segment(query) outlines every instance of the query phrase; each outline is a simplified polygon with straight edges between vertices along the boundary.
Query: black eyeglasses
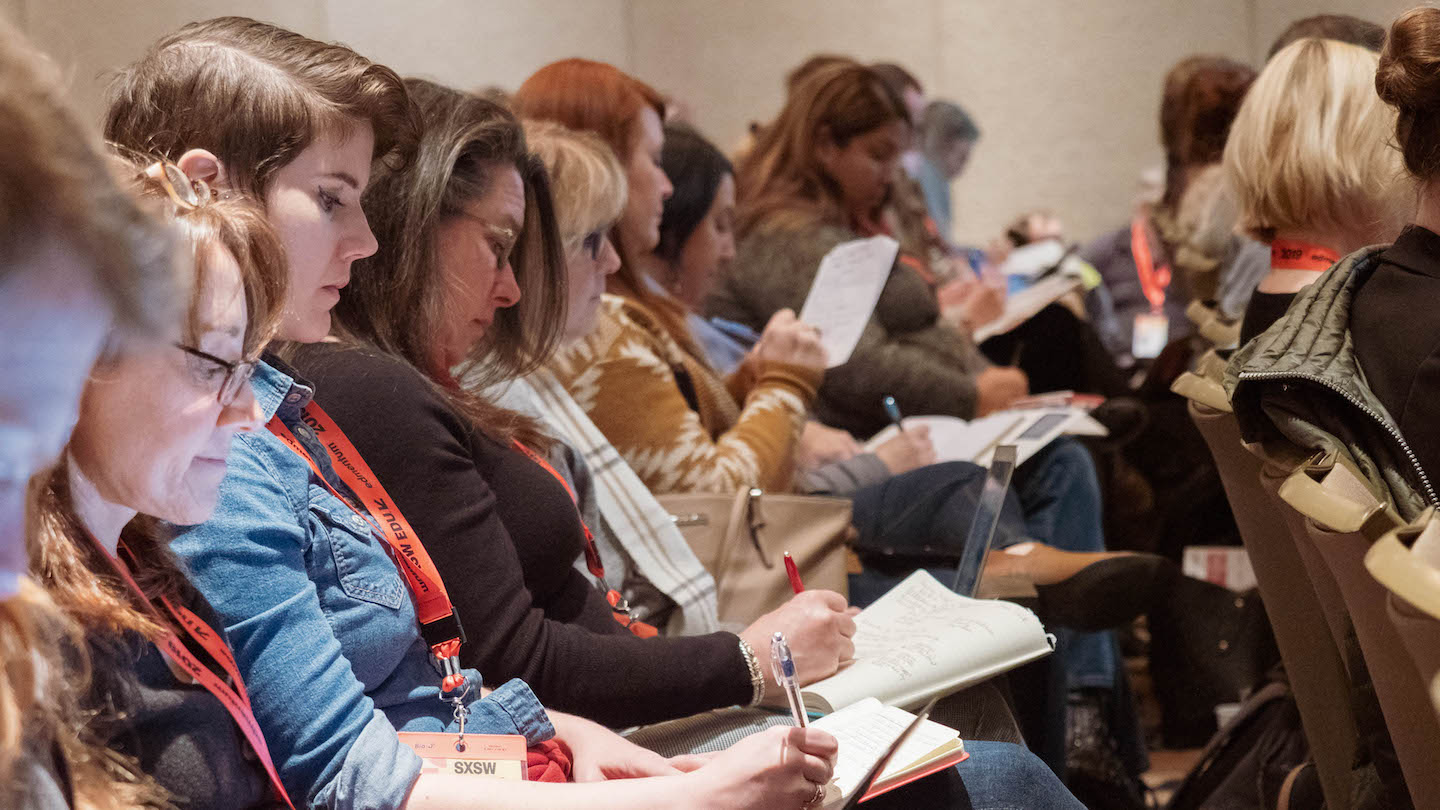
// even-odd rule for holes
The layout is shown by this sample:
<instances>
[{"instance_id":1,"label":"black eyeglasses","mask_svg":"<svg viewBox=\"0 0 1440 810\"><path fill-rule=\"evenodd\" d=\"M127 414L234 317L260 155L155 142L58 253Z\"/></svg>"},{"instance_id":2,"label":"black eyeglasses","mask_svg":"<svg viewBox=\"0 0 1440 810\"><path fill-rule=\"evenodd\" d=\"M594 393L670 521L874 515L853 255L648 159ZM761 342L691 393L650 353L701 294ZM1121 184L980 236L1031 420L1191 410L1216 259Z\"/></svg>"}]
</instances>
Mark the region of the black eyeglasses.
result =
<instances>
[{"instance_id":1,"label":"black eyeglasses","mask_svg":"<svg viewBox=\"0 0 1440 810\"><path fill-rule=\"evenodd\" d=\"M228 361L198 349L177 342L175 346L190 356L209 364L209 371L203 375L204 382L213 384L218 380L217 400L223 406L229 406L253 375L258 365L258 361L236 362Z\"/></svg>"}]
</instances>

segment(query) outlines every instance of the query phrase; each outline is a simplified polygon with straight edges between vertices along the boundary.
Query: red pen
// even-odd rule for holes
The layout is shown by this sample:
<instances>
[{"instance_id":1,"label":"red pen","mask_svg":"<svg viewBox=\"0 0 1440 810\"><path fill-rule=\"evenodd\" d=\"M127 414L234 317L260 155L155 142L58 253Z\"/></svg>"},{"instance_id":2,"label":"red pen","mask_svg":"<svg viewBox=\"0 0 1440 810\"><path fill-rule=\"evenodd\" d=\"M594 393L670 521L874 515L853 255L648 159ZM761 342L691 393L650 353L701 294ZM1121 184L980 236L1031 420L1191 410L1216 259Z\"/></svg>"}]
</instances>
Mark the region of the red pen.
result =
<instances>
[{"instance_id":1,"label":"red pen","mask_svg":"<svg viewBox=\"0 0 1440 810\"><path fill-rule=\"evenodd\" d=\"M788 578L794 594L800 594L805 590L796 565L790 553L788 551L784 553L784 562Z\"/></svg>"}]
</instances>

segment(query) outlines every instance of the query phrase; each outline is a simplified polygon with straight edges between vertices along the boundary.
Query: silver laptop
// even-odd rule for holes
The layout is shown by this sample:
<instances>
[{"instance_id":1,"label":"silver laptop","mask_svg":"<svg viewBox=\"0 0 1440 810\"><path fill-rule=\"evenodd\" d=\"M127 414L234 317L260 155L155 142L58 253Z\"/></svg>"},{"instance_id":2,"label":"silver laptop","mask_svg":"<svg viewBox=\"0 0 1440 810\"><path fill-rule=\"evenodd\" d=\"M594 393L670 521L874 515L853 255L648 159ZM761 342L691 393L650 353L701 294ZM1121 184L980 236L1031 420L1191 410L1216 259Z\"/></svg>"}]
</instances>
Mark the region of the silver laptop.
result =
<instances>
[{"instance_id":1,"label":"silver laptop","mask_svg":"<svg viewBox=\"0 0 1440 810\"><path fill-rule=\"evenodd\" d=\"M1016 465L1017 451L1015 445L1001 445L996 448L983 485L972 524L957 569L952 589L963 596L974 597L989 552L991 548L1005 499Z\"/></svg>"}]
</instances>

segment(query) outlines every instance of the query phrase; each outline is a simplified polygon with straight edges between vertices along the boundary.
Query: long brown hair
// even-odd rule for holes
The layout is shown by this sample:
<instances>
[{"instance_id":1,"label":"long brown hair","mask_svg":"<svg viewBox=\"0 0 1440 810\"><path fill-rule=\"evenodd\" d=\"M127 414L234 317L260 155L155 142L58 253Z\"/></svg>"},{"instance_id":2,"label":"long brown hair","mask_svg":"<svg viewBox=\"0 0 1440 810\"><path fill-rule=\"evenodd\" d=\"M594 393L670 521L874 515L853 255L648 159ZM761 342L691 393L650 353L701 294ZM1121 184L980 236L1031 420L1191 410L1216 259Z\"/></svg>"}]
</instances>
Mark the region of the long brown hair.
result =
<instances>
[{"instance_id":1,"label":"long brown hair","mask_svg":"<svg viewBox=\"0 0 1440 810\"><path fill-rule=\"evenodd\" d=\"M496 170L514 167L525 188L525 217L511 260L521 295L517 305L499 310L486 335L466 359L464 378L472 391L529 373L551 354L563 330L566 289L565 261L544 164L528 151L522 127L511 112L489 100L420 79L405 80L424 123L414 161L402 170L379 173L362 200L380 248L373 256L359 261L335 313L336 332L342 337L364 343L409 363L435 382L450 403L490 437L505 441L516 438L530 445L549 446L537 424L523 415L502 409L456 384L448 370L434 369L434 357L447 295L436 250L440 226L487 193Z\"/></svg>"},{"instance_id":2,"label":"long brown hair","mask_svg":"<svg viewBox=\"0 0 1440 810\"><path fill-rule=\"evenodd\" d=\"M873 69L844 60L817 69L793 88L779 118L761 132L754 147L737 168L737 237L742 238L760 224L792 229L822 223L848 225L839 187L818 162L817 151L822 133L841 148L854 138L898 120L910 122L904 103Z\"/></svg>"},{"instance_id":3,"label":"long brown hair","mask_svg":"<svg viewBox=\"0 0 1440 810\"><path fill-rule=\"evenodd\" d=\"M553 121L574 130L596 132L609 146L628 169L635 151L638 137L637 119L643 110L651 109L664 121L665 98L652 87L609 64L572 57L543 67L525 81L513 96L512 103L517 114L526 120ZM607 282L608 291L636 300L650 308L664 320L683 324L684 308L667 296L655 293L645 282L642 269L622 260L623 265ZM611 240L622 259L629 254L617 226L610 231Z\"/></svg>"},{"instance_id":4,"label":"long brown hair","mask_svg":"<svg viewBox=\"0 0 1440 810\"><path fill-rule=\"evenodd\" d=\"M119 72L111 84L104 128L106 139L137 151L176 161L186 149L205 148L221 159L233 187L262 198L275 171L291 162L317 137L347 134L356 121L370 123L374 133L376 158L402 162L415 136L415 116L398 75L341 45L322 43L268 23L232 16L191 23L157 41L141 59Z\"/></svg>"},{"instance_id":5,"label":"long brown hair","mask_svg":"<svg viewBox=\"0 0 1440 810\"><path fill-rule=\"evenodd\" d=\"M137 603L77 518L70 491L68 462L63 460L45 475L38 476L32 489L30 569L55 605L78 627L83 646L75 649L68 667L72 674L89 660L104 690L126 682L127 660L133 653L124 637L132 632L154 642L169 632L146 607ZM215 248L226 248L238 262L249 315L242 343L247 357L256 358L279 326L287 278L283 245L256 204L243 197L207 200L193 208L170 202L160 183L144 175L137 181L149 207L174 222L180 250L194 261L184 263L195 270L189 314L184 320L186 332L195 332L199 300ZM99 750L105 724L120 719L98 711L79 740L75 757L104 775L75 780L77 793L95 789L95 806L165 805L163 791L128 758ZM125 528L123 536L136 557L135 578L148 598L186 599L193 591L156 522L142 515Z\"/></svg>"}]
</instances>

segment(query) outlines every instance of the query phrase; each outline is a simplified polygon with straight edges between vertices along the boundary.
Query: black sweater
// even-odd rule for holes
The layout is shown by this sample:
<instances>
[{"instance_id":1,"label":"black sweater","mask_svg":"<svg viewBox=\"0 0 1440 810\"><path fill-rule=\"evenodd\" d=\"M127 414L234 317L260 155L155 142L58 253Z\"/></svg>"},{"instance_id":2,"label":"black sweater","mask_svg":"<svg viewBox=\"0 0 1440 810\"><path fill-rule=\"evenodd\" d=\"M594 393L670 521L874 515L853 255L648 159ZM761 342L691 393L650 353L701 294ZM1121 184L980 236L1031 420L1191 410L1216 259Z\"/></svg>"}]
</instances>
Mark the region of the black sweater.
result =
<instances>
[{"instance_id":1,"label":"black sweater","mask_svg":"<svg viewBox=\"0 0 1440 810\"><path fill-rule=\"evenodd\" d=\"M479 669L488 685L522 677L548 708L578 714L615 727L653 722L749 701L751 686L735 634L639 639L616 623L601 593L573 566L582 553L583 529L576 508L563 484L520 452L477 431L411 365L371 352L320 343L302 350L295 364L316 385L316 400L354 444L412 526L440 572L469 638L461 650L462 665Z\"/></svg>"},{"instance_id":2,"label":"black sweater","mask_svg":"<svg viewBox=\"0 0 1440 810\"><path fill-rule=\"evenodd\" d=\"M127 633L123 641L91 643L92 678L85 705L100 712L97 731L112 747L137 759L141 770L155 778L184 808L256 808L281 806L264 771L236 723L218 699L198 683L182 683L171 670L159 648L135 634ZM178 601L223 637L223 624L204 597L193 591ZM192 654L213 672L224 679L224 670L185 632L176 633Z\"/></svg>"},{"instance_id":3,"label":"black sweater","mask_svg":"<svg viewBox=\"0 0 1440 810\"><path fill-rule=\"evenodd\" d=\"M1377 266L1355 295L1351 316L1351 328L1357 360L1372 391L1388 411L1432 482L1440 472L1440 308L1440 236L1416 225L1404 231L1390 248L1380 254Z\"/></svg>"}]
</instances>

